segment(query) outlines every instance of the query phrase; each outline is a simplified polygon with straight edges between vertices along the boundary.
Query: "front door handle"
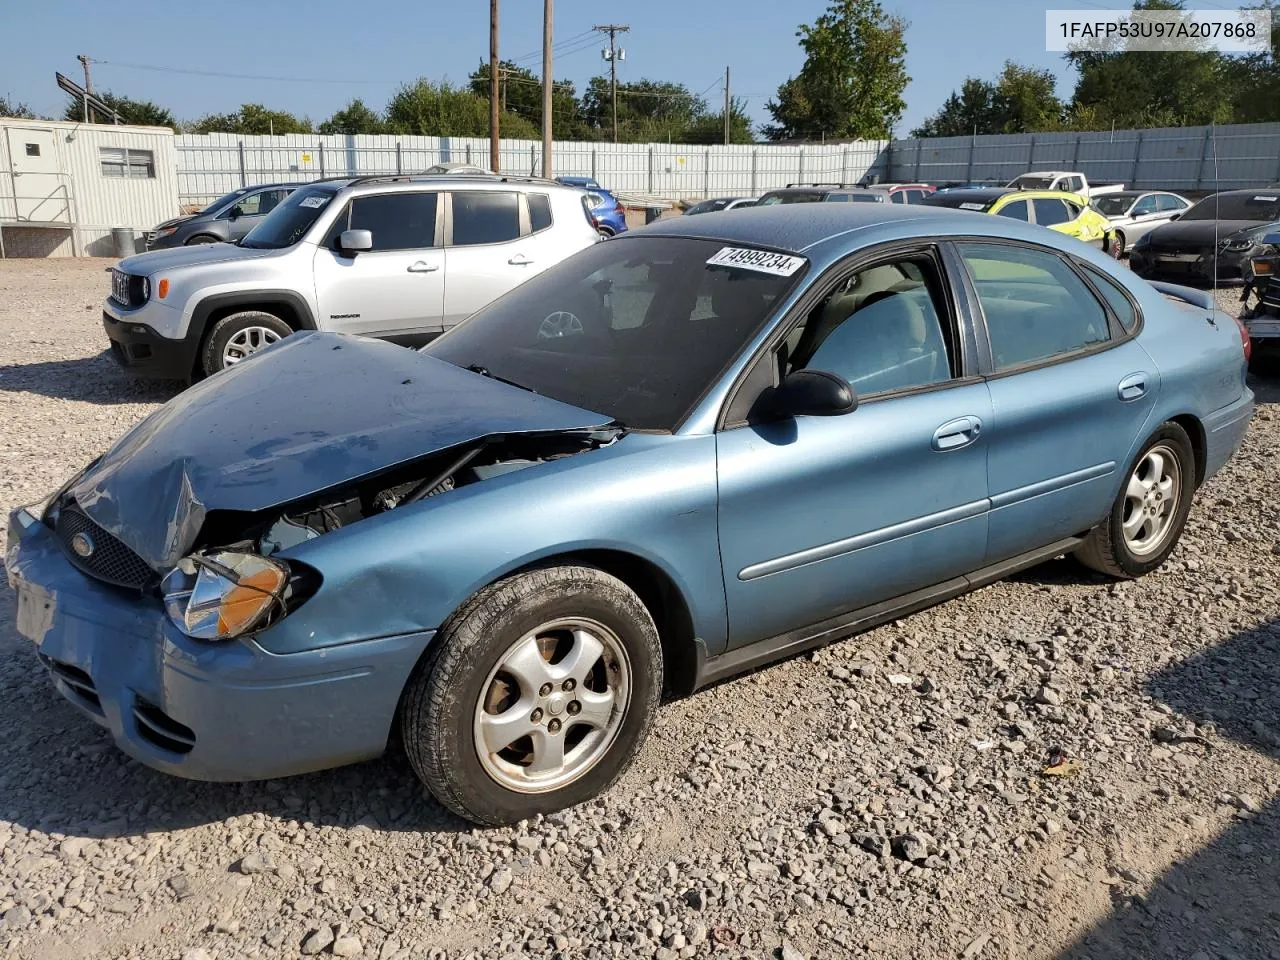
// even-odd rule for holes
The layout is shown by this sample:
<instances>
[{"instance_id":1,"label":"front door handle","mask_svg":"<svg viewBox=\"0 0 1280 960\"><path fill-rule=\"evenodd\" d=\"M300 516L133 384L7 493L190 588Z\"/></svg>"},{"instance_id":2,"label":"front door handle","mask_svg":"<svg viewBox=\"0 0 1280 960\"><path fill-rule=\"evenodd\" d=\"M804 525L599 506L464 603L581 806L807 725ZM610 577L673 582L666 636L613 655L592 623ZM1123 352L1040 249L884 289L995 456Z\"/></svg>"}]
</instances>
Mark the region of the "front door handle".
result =
<instances>
[{"instance_id":1,"label":"front door handle","mask_svg":"<svg viewBox=\"0 0 1280 960\"><path fill-rule=\"evenodd\" d=\"M440 269L438 265L434 264L429 264L423 261L418 261L407 267L407 271L413 273L429 273L438 271Z\"/></svg>"},{"instance_id":2,"label":"front door handle","mask_svg":"<svg viewBox=\"0 0 1280 960\"><path fill-rule=\"evenodd\" d=\"M1147 393L1147 375L1143 373L1133 373L1123 378L1119 383L1117 388L1119 399L1123 402L1133 401L1142 398Z\"/></svg>"},{"instance_id":3,"label":"front door handle","mask_svg":"<svg viewBox=\"0 0 1280 960\"><path fill-rule=\"evenodd\" d=\"M531 265L534 261L521 254L517 254L508 260L508 264L520 266Z\"/></svg>"},{"instance_id":4,"label":"front door handle","mask_svg":"<svg viewBox=\"0 0 1280 960\"><path fill-rule=\"evenodd\" d=\"M947 452L968 446L977 440L982 428L982 421L977 416L965 416L945 423L936 429L933 435L931 447L936 451Z\"/></svg>"}]
</instances>

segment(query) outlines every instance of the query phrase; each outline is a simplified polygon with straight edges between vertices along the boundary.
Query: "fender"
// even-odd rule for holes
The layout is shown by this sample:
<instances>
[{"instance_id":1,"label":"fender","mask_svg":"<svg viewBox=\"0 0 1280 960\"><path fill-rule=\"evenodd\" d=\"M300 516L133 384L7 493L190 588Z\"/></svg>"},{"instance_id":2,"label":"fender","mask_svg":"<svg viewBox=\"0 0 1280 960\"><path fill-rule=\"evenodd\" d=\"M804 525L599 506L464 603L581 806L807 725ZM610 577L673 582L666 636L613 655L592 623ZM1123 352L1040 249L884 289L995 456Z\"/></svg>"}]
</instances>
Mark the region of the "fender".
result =
<instances>
[{"instance_id":1,"label":"fender","mask_svg":"<svg viewBox=\"0 0 1280 960\"><path fill-rule=\"evenodd\" d=\"M252 289L210 295L199 300L193 308L185 339L190 343L202 343L211 315L233 307L256 308L269 308L274 305L287 305L297 318L299 330L314 330L318 329L312 309L303 296L295 291L284 289Z\"/></svg>"}]
</instances>

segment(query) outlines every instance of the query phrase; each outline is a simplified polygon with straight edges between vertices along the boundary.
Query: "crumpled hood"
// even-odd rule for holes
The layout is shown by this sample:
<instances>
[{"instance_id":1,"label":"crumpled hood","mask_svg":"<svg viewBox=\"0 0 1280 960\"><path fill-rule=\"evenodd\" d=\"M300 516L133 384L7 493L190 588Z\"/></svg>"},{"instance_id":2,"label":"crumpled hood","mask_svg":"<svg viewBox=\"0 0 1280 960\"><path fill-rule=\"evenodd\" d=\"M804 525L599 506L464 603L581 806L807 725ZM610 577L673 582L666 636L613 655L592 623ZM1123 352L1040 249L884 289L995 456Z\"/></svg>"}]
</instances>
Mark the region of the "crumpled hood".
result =
<instances>
[{"instance_id":1,"label":"crumpled hood","mask_svg":"<svg viewBox=\"0 0 1280 960\"><path fill-rule=\"evenodd\" d=\"M177 247L146 252L125 258L116 267L126 273L144 276L191 265L254 259L281 253L279 249L265 249L241 247L231 243L221 242Z\"/></svg>"},{"instance_id":2,"label":"crumpled hood","mask_svg":"<svg viewBox=\"0 0 1280 960\"><path fill-rule=\"evenodd\" d=\"M290 503L442 450L496 435L580 431L609 425L610 418L522 390L396 345L350 336L319 332L294 335L183 392L133 428L67 491L92 520L122 541L158 572L166 572L192 548L210 510L260 511Z\"/></svg>"},{"instance_id":3,"label":"crumpled hood","mask_svg":"<svg viewBox=\"0 0 1280 960\"><path fill-rule=\"evenodd\" d=\"M1149 233L1150 243L1153 247L1184 249L1189 248L1213 248L1215 234L1215 220L1179 220L1161 226ZM1267 223L1246 220L1242 221L1224 220L1216 222L1216 235L1219 242L1233 237L1236 233L1258 231L1267 229Z\"/></svg>"}]
</instances>

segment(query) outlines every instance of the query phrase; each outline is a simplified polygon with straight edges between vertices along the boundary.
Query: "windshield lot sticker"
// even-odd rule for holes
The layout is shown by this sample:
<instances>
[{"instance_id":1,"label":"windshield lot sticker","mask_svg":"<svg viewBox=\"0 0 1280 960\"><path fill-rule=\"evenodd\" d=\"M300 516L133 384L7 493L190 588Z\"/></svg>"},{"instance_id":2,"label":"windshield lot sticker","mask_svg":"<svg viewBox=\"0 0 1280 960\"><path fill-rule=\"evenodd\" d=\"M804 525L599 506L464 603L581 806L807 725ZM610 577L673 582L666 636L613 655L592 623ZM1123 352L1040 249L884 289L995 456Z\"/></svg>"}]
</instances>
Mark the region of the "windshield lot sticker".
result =
<instances>
[{"instance_id":1,"label":"windshield lot sticker","mask_svg":"<svg viewBox=\"0 0 1280 960\"><path fill-rule=\"evenodd\" d=\"M311 196L305 198L300 201L299 206L305 208L321 208L327 203L329 198L324 196Z\"/></svg>"},{"instance_id":2,"label":"windshield lot sticker","mask_svg":"<svg viewBox=\"0 0 1280 960\"><path fill-rule=\"evenodd\" d=\"M1252 197L1252 201L1273 202L1280 198L1280 197L1268 195L1259 195Z\"/></svg>"},{"instance_id":3,"label":"windshield lot sticker","mask_svg":"<svg viewBox=\"0 0 1280 960\"><path fill-rule=\"evenodd\" d=\"M781 276L791 276L806 264L805 258L753 249L724 247L706 261L707 265L739 268Z\"/></svg>"},{"instance_id":4,"label":"windshield lot sticker","mask_svg":"<svg viewBox=\"0 0 1280 960\"><path fill-rule=\"evenodd\" d=\"M959 205L960 209L982 211L985 207L984 203L971 202L964 202Z\"/></svg>"}]
</instances>

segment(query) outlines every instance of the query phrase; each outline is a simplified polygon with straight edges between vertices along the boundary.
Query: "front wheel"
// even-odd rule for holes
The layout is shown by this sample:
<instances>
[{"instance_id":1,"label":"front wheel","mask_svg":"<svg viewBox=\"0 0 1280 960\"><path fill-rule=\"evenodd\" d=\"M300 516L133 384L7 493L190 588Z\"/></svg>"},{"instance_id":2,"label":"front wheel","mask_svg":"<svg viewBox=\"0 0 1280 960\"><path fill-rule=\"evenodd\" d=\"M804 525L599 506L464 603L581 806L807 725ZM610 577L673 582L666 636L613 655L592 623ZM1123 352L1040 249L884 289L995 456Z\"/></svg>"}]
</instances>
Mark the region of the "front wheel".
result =
<instances>
[{"instance_id":1,"label":"front wheel","mask_svg":"<svg viewBox=\"0 0 1280 960\"><path fill-rule=\"evenodd\" d=\"M622 774L640 748L658 704L663 670L661 645L651 615L636 595L618 579L592 566L558 566L523 572L482 590L450 618L410 680L400 706L400 731L412 768L439 802L466 819L484 825L508 824L584 802L603 792Z\"/></svg>"},{"instance_id":2,"label":"front wheel","mask_svg":"<svg viewBox=\"0 0 1280 960\"><path fill-rule=\"evenodd\" d=\"M294 332L288 324L274 315L262 311L251 310L231 314L217 321L207 335L201 355L201 364L205 375L210 376L245 359L254 353L288 336Z\"/></svg>"},{"instance_id":3,"label":"front wheel","mask_svg":"<svg viewBox=\"0 0 1280 960\"><path fill-rule=\"evenodd\" d=\"M1184 429L1176 423L1166 422L1148 440L1136 458L1106 520L1092 531L1076 552L1077 558L1088 567L1113 576L1127 579L1141 576L1161 565L1174 548L1184 529L1194 492L1196 468L1191 443Z\"/></svg>"}]
</instances>

